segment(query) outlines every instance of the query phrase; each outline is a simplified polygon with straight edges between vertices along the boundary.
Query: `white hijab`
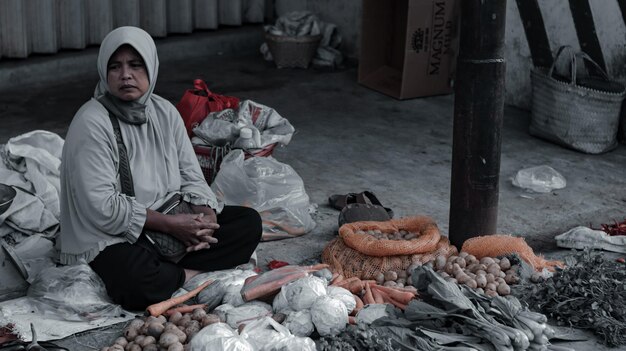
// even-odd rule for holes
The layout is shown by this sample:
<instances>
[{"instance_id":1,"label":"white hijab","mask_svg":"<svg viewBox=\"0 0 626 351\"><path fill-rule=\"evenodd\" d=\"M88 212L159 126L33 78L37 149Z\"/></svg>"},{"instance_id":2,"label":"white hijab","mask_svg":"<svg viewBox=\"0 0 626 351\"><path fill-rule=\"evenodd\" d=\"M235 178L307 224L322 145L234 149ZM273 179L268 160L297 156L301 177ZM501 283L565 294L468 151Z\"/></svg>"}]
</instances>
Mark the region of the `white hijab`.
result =
<instances>
[{"instance_id":1,"label":"white hijab","mask_svg":"<svg viewBox=\"0 0 626 351\"><path fill-rule=\"evenodd\" d=\"M151 36L146 32L140 28L127 26L117 28L109 33L103 40L100 47L97 64L100 80L94 92L94 97L97 99L119 118L127 123L140 124L145 122L145 106L151 97L155 87L158 73L159 63L155 44ZM149 90L137 100L129 102L123 101L114 97L110 93L107 81L107 68L109 59L119 47L126 44L132 46L142 57L147 70L149 81Z\"/></svg>"}]
</instances>

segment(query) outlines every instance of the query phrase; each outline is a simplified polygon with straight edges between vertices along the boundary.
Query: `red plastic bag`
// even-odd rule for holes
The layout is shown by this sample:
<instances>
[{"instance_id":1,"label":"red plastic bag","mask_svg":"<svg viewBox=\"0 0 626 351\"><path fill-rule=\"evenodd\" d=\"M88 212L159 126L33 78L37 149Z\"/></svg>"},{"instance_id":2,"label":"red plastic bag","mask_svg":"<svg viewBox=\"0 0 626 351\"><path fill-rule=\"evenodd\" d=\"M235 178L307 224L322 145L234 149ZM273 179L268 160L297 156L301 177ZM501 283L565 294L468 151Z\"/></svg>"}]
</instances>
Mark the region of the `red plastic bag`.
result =
<instances>
[{"instance_id":1,"label":"red plastic bag","mask_svg":"<svg viewBox=\"0 0 626 351\"><path fill-rule=\"evenodd\" d=\"M216 94L210 91L204 81L200 79L194 79L194 89L188 89L176 106L183 119L186 128L190 137L193 135L192 130L195 126L202 122L210 112L215 112L230 108L236 109L239 104L239 99L235 97Z\"/></svg>"}]
</instances>

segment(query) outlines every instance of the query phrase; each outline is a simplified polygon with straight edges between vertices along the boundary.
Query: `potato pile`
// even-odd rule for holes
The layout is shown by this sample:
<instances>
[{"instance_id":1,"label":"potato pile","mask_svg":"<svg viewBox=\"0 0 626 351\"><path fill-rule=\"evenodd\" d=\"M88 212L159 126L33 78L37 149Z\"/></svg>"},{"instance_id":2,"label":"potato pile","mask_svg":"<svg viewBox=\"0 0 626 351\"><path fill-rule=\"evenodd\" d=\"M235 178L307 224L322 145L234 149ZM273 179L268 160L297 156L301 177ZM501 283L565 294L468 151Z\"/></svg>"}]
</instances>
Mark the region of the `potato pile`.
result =
<instances>
[{"instance_id":1,"label":"potato pile","mask_svg":"<svg viewBox=\"0 0 626 351\"><path fill-rule=\"evenodd\" d=\"M438 256L433 263L433 268L443 277L448 281L466 285L480 293L483 293L489 296L502 296L511 294L509 284L515 284L519 282L518 270L519 266L512 266L508 258L505 257L501 259L488 257L484 257L479 260L476 257L465 252L461 252L458 256L451 255L447 260L442 256Z\"/></svg>"},{"instance_id":2,"label":"potato pile","mask_svg":"<svg viewBox=\"0 0 626 351\"><path fill-rule=\"evenodd\" d=\"M507 258L498 259L498 258L485 257L479 260L476 257L465 252L461 252L458 256L452 255L447 259L443 256L439 256L433 261L426 263L448 281L465 285L481 293L491 296L502 296L511 294L509 285L518 283L520 279L518 275L519 267L511 264ZM413 282L410 273L422 263L417 262L410 265L407 270L391 271L380 273L375 277L377 284L389 287L412 287Z\"/></svg>"},{"instance_id":3,"label":"potato pile","mask_svg":"<svg viewBox=\"0 0 626 351\"><path fill-rule=\"evenodd\" d=\"M187 342L204 327L210 324L220 322L219 316L212 314L207 314L203 308L196 308L190 313L181 314L180 312L176 312L169 316L169 320L163 315L156 317L151 316L144 318L137 318L131 321L126 327L123 332L123 336L117 338L112 346L102 348L101 351L181 351L185 350L183 345Z\"/></svg>"},{"instance_id":4,"label":"potato pile","mask_svg":"<svg viewBox=\"0 0 626 351\"><path fill-rule=\"evenodd\" d=\"M409 240L413 239L417 237L417 233L412 233L405 230L401 230L398 232L389 233L385 233L379 230L369 230L365 231L359 230L355 233L362 235L368 234L379 240Z\"/></svg>"}]
</instances>

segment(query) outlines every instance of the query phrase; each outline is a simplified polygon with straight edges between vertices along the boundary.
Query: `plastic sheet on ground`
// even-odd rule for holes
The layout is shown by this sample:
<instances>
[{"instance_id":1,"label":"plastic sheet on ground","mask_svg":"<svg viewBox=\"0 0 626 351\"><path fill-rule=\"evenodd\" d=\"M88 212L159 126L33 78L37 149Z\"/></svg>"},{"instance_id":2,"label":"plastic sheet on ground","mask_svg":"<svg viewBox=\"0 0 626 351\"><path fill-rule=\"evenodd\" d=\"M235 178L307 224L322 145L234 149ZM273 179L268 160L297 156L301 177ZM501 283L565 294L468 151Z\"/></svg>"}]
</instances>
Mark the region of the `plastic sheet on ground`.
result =
<instances>
[{"instance_id":1,"label":"plastic sheet on ground","mask_svg":"<svg viewBox=\"0 0 626 351\"><path fill-rule=\"evenodd\" d=\"M130 312L125 311L123 315L98 319L89 321L66 321L49 318L43 314L36 312L33 307L32 302L28 297L22 297L16 299L0 302L0 318L2 324L13 323L15 326L14 330L26 341L32 340L32 336L30 326L30 322L34 325L37 335L38 341L47 341L61 339L74 334L123 322L134 318L134 314Z\"/></svg>"},{"instance_id":2,"label":"plastic sheet on ground","mask_svg":"<svg viewBox=\"0 0 626 351\"><path fill-rule=\"evenodd\" d=\"M112 303L107 294L104 284L98 275L86 264L70 266L51 267L41 272L29 287L27 294L32 305L32 309L50 319L74 321L88 321L120 316L124 312L120 305Z\"/></svg>"},{"instance_id":3,"label":"plastic sheet on ground","mask_svg":"<svg viewBox=\"0 0 626 351\"><path fill-rule=\"evenodd\" d=\"M33 283L35 279L42 270L57 266L54 262L55 256L56 256L52 241L40 234L36 234L31 236L27 237L14 247L13 246L13 251L25 268L27 273L27 277L26 279L29 283Z\"/></svg>"},{"instance_id":4,"label":"plastic sheet on ground","mask_svg":"<svg viewBox=\"0 0 626 351\"><path fill-rule=\"evenodd\" d=\"M596 249L600 249L613 252L626 253L626 236L610 236L602 230L595 230L582 226L578 226L562 234L556 236L555 238L557 246L565 248L583 249L587 248Z\"/></svg>"}]
</instances>

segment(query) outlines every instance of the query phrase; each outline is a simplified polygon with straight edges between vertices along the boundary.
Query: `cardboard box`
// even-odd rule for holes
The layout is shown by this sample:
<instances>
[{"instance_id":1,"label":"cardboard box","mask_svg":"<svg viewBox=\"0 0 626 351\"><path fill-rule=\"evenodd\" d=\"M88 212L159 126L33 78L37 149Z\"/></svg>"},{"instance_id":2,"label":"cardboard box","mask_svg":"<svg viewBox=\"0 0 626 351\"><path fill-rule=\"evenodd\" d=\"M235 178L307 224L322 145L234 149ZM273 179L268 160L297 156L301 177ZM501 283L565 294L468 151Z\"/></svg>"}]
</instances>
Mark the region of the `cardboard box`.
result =
<instances>
[{"instance_id":1,"label":"cardboard box","mask_svg":"<svg viewBox=\"0 0 626 351\"><path fill-rule=\"evenodd\" d=\"M452 93L458 48L460 18L457 0L363 0L363 7L358 82L368 87L399 99L403 99Z\"/></svg>"}]
</instances>

